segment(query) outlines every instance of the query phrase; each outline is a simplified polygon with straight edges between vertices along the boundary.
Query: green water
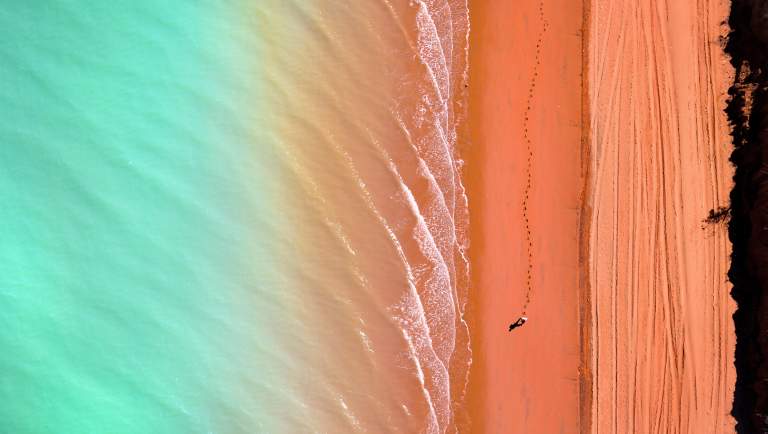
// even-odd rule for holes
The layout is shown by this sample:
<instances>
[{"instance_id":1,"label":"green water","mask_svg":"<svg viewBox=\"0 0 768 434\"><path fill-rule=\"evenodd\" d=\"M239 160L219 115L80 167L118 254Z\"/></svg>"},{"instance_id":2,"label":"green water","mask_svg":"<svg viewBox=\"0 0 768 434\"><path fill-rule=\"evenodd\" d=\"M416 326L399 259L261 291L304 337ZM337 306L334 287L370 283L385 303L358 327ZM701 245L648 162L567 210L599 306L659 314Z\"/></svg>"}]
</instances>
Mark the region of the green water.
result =
<instances>
[{"instance_id":1,"label":"green water","mask_svg":"<svg viewBox=\"0 0 768 434\"><path fill-rule=\"evenodd\" d=\"M13 1L0 12L0 280L0 433L137 433L280 432L283 427L274 412L290 403L290 388L280 386L286 363L280 355L281 301L278 238L287 236L273 222L279 221L280 167L261 100L258 30L244 2L135 1L121 2Z\"/></svg>"}]
</instances>

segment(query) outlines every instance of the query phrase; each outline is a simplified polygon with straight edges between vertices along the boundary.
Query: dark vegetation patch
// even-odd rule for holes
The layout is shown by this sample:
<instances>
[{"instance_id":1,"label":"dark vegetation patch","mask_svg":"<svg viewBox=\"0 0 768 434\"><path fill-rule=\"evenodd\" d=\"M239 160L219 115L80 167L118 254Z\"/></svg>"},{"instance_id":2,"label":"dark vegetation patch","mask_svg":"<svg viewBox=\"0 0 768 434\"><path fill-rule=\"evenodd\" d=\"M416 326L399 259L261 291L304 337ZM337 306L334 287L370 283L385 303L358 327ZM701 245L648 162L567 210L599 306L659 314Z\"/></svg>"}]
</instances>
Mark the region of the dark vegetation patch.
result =
<instances>
[{"instance_id":1,"label":"dark vegetation patch","mask_svg":"<svg viewBox=\"0 0 768 434\"><path fill-rule=\"evenodd\" d=\"M734 181L729 212L722 214L715 210L709 214L714 219L728 219L729 237L732 243L732 259L729 278L733 285L731 295L737 303L737 309L733 317L736 333L736 346L735 363L737 376L732 413L737 422L737 433L768 433L768 299L768 221L768 119L768 0L733 0L728 23L731 29L725 47L736 73L734 82L729 91L730 96L726 110L731 127L733 146L731 161L735 167Z\"/></svg>"},{"instance_id":2,"label":"dark vegetation patch","mask_svg":"<svg viewBox=\"0 0 768 434\"><path fill-rule=\"evenodd\" d=\"M725 223L729 221L730 215L730 207L718 207L720 208L710 210L708 216L704 219L704 223L709 224L716 224Z\"/></svg>"}]
</instances>

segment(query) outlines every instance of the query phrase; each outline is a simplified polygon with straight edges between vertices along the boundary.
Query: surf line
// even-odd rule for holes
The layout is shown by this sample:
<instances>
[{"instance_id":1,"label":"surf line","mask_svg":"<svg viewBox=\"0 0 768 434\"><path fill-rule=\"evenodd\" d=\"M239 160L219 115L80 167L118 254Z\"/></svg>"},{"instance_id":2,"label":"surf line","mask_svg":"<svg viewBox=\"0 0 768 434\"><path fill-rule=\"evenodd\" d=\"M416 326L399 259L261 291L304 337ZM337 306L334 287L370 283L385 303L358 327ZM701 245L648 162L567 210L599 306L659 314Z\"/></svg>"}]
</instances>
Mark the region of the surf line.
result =
<instances>
[{"instance_id":1,"label":"surf line","mask_svg":"<svg viewBox=\"0 0 768 434\"><path fill-rule=\"evenodd\" d=\"M528 93L523 125L524 129L524 139L526 147L526 181L522 206L527 257L526 287L525 301L522 308L522 316L526 317L528 308L532 298L533 292L533 243L528 206L532 185L533 145L529 133L529 126L533 101L534 93L536 87L541 59L541 50L544 36L548 28L548 23L545 18L544 11L544 1L540 0L538 10L539 16L542 26L537 38L534 69L530 87Z\"/></svg>"}]
</instances>

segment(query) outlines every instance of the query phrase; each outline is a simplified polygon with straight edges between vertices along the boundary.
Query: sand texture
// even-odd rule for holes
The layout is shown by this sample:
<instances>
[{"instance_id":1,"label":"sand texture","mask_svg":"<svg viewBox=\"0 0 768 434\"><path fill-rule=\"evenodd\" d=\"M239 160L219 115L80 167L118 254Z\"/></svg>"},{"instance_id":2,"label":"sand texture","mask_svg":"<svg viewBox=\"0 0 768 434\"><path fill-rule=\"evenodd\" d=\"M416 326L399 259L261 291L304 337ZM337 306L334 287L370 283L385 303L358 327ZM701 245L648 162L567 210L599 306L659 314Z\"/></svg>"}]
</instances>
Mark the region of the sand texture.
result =
<instances>
[{"instance_id":1,"label":"sand texture","mask_svg":"<svg viewBox=\"0 0 768 434\"><path fill-rule=\"evenodd\" d=\"M689 2L654 0L596 0L592 2L589 52L591 173L588 198L591 209L589 264L589 279L592 302L591 340L592 350L592 433L733 432L731 412L735 374L733 366L734 337L732 315L734 308L727 281L729 247L725 225L703 223L710 210L727 205L733 174L728 162L730 147L724 108L730 70L719 43L728 9L724 0Z\"/></svg>"},{"instance_id":2,"label":"sand texture","mask_svg":"<svg viewBox=\"0 0 768 434\"><path fill-rule=\"evenodd\" d=\"M469 398L473 433L577 433L580 425L579 228L584 181L582 146L582 2L563 0L541 2L537 0L487 2L471 1L470 72L470 141L465 151L471 218L472 303L471 326L474 349ZM524 311L527 299L528 324L510 333L506 327Z\"/></svg>"}]
</instances>

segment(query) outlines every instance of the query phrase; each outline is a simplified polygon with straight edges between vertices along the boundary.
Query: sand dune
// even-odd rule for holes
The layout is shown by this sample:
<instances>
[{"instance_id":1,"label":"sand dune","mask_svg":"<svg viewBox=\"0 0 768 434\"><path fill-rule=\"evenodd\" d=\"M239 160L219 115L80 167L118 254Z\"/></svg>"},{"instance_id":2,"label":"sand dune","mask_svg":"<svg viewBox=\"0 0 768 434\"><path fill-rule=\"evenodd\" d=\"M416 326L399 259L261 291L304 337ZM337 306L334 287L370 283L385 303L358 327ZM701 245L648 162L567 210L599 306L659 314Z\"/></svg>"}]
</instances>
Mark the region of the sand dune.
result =
<instances>
[{"instance_id":1,"label":"sand dune","mask_svg":"<svg viewBox=\"0 0 768 434\"><path fill-rule=\"evenodd\" d=\"M592 433L635 433L671 432L692 433L734 431L731 410L734 383L732 303L727 279L729 247L725 225L702 223L709 211L728 204L732 173L728 162L730 143L724 110L729 79L728 66L719 43L728 9L725 0L707 0L698 2L594 0L592 5L589 62L592 161L589 197L592 207L589 266L592 307Z\"/></svg>"}]
</instances>

